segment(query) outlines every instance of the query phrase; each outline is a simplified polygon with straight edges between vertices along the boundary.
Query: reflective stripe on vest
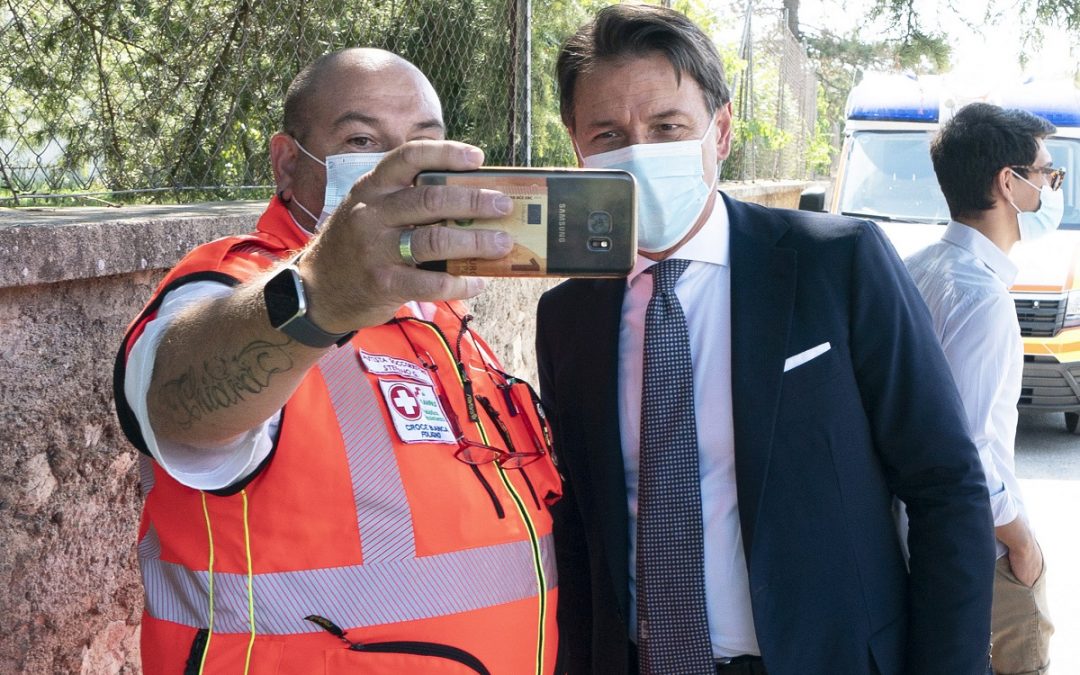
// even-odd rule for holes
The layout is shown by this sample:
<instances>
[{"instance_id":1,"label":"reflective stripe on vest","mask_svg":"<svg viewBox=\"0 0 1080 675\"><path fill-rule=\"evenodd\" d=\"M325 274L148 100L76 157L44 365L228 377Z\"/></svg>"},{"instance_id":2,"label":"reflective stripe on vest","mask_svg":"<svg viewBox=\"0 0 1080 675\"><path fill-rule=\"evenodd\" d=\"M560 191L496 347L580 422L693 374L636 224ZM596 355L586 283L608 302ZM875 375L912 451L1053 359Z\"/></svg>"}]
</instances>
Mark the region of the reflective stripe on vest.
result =
<instances>
[{"instance_id":1,"label":"reflective stripe on vest","mask_svg":"<svg viewBox=\"0 0 1080 675\"><path fill-rule=\"evenodd\" d=\"M142 453L138 453L138 457L139 463L138 467L139 471L139 480L141 492L144 499L149 494L155 483L153 460L148 456Z\"/></svg>"},{"instance_id":2,"label":"reflective stripe on vest","mask_svg":"<svg viewBox=\"0 0 1080 675\"><path fill-rule=\"evenodd\" d=\"M339 425L349 469L364 564L333 568L253 574L255 632L280 635L318 632L323 629L303 619L308 614L330 616L342 627L355 628L443 616L536 597L539 592L534 551L529 539L417 558L410 509L391 438L375 395L361 367L353 345L329 351L318 363ZM149 616L196 628L208 628L209 572L161 560L161 547L152 524L138 547L146 598L145 607ZM214 631L243 634L250 630L246 574L214 572ZM553 540L550 534L538 537L546 593L557 586ZM142 473L144 490L153 485L153 474Z\"/></svg>"},{"instance_id":3,"label":"reflective stripe on vest","mask_svg":"<svg viewBox=\"0 0 1080 675\"><path fill-rule=\"evenodd\" d=\"M350 345L343 348L335 349L323 356L319 363L339 424L351 475L358 527L363 536L362 548L364 563L376 563L415 557L415 542L410 511L403 482L399 472L393 443L388 433L375 395L360 367L355 348ZM370 494L379 494L379 500L371 500Z\"/></svg>"},{"instance_id":4,"label":"reflective stripe on vest","mask_svg":"<svg viewBox=\"0 0 1080 675\"><path fill-rule=\"evenodd\" d=\"M442 616L535 597L538 591L532 574L506 575L506 569L528 570L534 564L530 541L517 542L385 563L315 570L259 574L253 576L256 632L279 635L318 632L323 629L302 619L312 613L333 617L339 625L356 628ZM146 557L141 560L147 611L153 617L197 628L208 628L208 573ZM237 573L215 573L214 631L245 634L249 629L246 575ZM553 537L546 534L540 541L549 592L555 585ZM140 557L156 548L156 535L151 529L140 545Z\"/></svg>"}]
</instances>

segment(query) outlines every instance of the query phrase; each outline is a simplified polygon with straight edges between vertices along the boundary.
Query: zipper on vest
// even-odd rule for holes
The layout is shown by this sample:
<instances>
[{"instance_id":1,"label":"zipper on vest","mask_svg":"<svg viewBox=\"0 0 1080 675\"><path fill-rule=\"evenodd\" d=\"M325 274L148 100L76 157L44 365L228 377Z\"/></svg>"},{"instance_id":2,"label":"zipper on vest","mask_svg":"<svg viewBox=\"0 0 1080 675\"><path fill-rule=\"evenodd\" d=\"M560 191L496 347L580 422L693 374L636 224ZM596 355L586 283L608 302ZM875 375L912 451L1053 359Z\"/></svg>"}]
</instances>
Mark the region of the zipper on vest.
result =
<instances>
[{"instance_id":1,"label":"zipper on vest","mask_svg":"<svg viewBox=\"0 0 1080 675\"><path fill-rule=\"evenodd\" d=\"M408 641L396 641L392 642L370 643L367 644L355 643L348 648L353 651L377 653L390 653L407 654L445 659L459 663L482 675L490 675L489 671L477 657L459 648L439 643Z\"/></svg>"},{"instance_id":2,"label":"zipper on vest","mask_svg":"<svg viewBox=\"0 0 1080 675\"><path fill-rule=\"evenodd\" d=\"M510 480L506 470L496 461L495 468L504 486L516 507L528 534L533 557L534 567L537 583L538 601L537 648L535 656L535 675L542 675L543 667L546 617L547 611L547 590L539 539L535 525L521 496ZM461 325L457 342L457 361L459 368L463 368L460 356L460 347L463 337L468 330L468 323L472 318L471 314L460 317ZM484 442L490 444L486 430L477 416L476 423ZM493 424L499 425L493 415ZM508 438L507 445L511 446Z\"/></svg>"},{"instance_id":3,"label":"zipper on vest","mask_svg":"<svg viewBox=\"0 0 1080 675\"><path fill-rule=\"evenodd\" d=\"M467 406L471 421L478 423L479 419L475 411L475 404L470 380L460 359L453 353L449 341L439 326L432 322L411 317L397 318L391 320L398 324L406 321L418 323L430 329L437 335L452 363L462 384ZM505 510L494 488L484 475L479 466L469 464L470 468L490 499L498 519L505 519ZM427 367L438 368L437 364L433 362Z\"/></svg>"},{"instance_id":4,"label":"zipper on vest","mask_svg":"<svg viewBox=\"0 0 1080 675\"><path fill-rule=\"evenodd\" d=\"M545 630L548 600L547 584L543 563L539 540L535 525L522 498L513 485L503 467L495 463L499 475L507 491L510 495L527 530L533 556L534 570L536 575L538 595L537 651L535 657L536 675L542 675L543 667L545 640Z\"/></svg>"},{"instance_id":5,"label":"zipper on vest","mask_svg":"<svg viewBox=\"0 0 1080 675\"><path fill-rule=\"evenodd\" d=\"M513 453L515 450L509 430L503 422L497 410L488 398L483 396L477 396L478 401L496 427L505 444L507 450ZM540 503L535 490L523 466L515 470L518 471L526 484L532 497L537 510L540 510Z\"/></svg>"},{"instance_id":6,"label":"zipper on vest","mask_svg":"<svg viewBox=\"0 0 1080 675\"><path fill-rule=\"evenodd\" d=\"M545 643L545 629L548 606L548 597L546 576L543 567L543 560L536 526L523 499L511 482L504 468L494 461L495 469L512 500L527 531L536 575L538 598L537 650L535 656L535 675L542 675ZM413 318L404 319L429 326L441 339L462 380L463 385L468 381L470 386L466 388L467 403L471 406L470 413L475 416L475 405L472 400L471 383L458 354L453 352L447 339L439 327L431 322ZM483 424L477 414L474 420L484 443L490 445L490 439ZM458 337L458 348L460 353L460 344L471 316L461 317L461 330Z\"/></svg>"},{"instance_id":7,"label":"zipper on vest","mask_svg":"<svg viewBox=\"0 0 1080 675\"><path fill-rule=\"evenodd\" d=\"M347 637L346 632L329 619L318 615L309 615L304 619L316 624L345 643L350 651L378 653L404 654L446 659L459 663L482 675L490 675L489 671L477 657L466 651L453 646L439 643L415 641L392 641L373 643L365 643L353 642Z\"/></svg>"}]
</instances>

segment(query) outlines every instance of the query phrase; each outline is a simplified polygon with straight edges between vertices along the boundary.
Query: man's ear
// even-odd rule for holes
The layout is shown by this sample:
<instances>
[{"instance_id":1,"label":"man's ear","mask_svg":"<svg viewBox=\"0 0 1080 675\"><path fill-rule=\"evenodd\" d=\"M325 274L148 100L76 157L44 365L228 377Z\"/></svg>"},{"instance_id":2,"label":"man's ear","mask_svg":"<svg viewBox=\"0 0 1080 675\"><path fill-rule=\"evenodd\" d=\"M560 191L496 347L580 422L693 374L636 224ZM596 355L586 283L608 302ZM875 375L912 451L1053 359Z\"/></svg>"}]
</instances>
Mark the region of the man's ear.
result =
<instances>
[{"instance_id":1,"label":"man's ear","mask_svg":"<svg viewBox=\"0 0 1080 675\"><path fill-rule=\"evenodd\" d=\"M277 193L285 201L289 201L292 196L292 190L299 152L292 137L287 134L279 132L273 135L270 142L270 155L272 170L274 175Z\"/></svg>"},{"instance_id":2,"label":"man's ear","mask_svg":"<svg viewBox=\"0 0 1080 675\"><path fill-rule=\"evenodd\" d=\"M717 157L718 161L726 160L731 151L732 133L732 105L730 101L722 105L718 110L715 122L717 129Z\"/></svg>"},{"instance_id":3,"label":"man's ear","mask_svg":"<svg viewBox=\"0 0 1080 675\"><path fill-rule=\"evenodd\" d=\"M999 198L1006 203L1014 202L1013 195L1013 190L1015 186L1016 180L1012 170L1008 167L1004 167L996 173L992 184L993 196L995 203Z\"/></svg>"},{"instance_id":4,"label":"man's ear","mask_svg":"<svg viewBox=\"0 0 1080 675\"><path fill-rule=\"evenodd\" d=\"M716 112L716 160L722 162L727 159L731 151L731 103L729 99L729 102L720 107Z\"/></svg>"}]
</instances>

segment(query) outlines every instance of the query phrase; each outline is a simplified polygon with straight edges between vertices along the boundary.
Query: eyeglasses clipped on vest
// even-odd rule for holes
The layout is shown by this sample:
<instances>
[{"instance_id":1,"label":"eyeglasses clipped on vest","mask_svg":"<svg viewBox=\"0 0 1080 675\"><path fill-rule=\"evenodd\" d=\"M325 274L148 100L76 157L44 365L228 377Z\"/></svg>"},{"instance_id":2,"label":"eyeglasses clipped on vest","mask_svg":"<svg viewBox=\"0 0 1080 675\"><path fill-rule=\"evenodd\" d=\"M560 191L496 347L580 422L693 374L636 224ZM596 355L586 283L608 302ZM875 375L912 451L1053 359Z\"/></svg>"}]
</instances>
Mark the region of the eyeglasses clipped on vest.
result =
<instances>
[{"instance_id":1,"label":"eyeglasses clipped on vest","mask_svg":"<svg viewBox=\"0 0 1080 675\"><path fill-rule=\"evenodd\" d=\"M528 383L500 373L504 381L495 385L503 392L512 415L518 410L525 416L533 449L520 451L515 447L509 431L495 407L487 397L477 395L476 399L492 421L507 449L499 448L467 438L460 424L459 419L447 395L437 369L429 369L437 388L437 396L444 409L449 423L458 445L455 458L467 464L478 465L494 462L507 469L519 469L543 457L550 446L550 436L539 400ZM517 389L526 388L534 405L541 428L540 434L523 408Z\"/></svg>"}]
</instances>

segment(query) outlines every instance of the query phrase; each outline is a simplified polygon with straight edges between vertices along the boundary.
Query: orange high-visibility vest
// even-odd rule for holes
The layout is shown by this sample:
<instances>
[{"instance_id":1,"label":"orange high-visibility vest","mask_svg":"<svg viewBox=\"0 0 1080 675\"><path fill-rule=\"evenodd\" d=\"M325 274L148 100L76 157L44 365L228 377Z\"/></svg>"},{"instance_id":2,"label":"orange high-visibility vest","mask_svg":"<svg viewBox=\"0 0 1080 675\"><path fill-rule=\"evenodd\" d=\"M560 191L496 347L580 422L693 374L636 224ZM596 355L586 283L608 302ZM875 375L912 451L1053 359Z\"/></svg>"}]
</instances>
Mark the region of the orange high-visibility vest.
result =
<instances>
[{"instance_id":1,"label":"orange high-visibility vest","mask_svg":"<svg viewBox=\"0 0 1080 675\"><path fill-rule=\"evenodd\" d=\"M551 673L555 664L557 583L548 505L561 495L561 482L549 455L520 469L460 462L449 415L471 443L521 451L542 447L546 428L525 384L507 384L487 345L467 330L459 304L439 303L434 321L417 320L406 309L385 325L360 330L349 343L330 349L305 378L284 407L273 455L247 484L210 494L180 485L147 456L141 457L145 503L137 547L146 596L140 639L145 673L309 674L314 673ZM199 278L242 284L303 247L306 238L276 198L260 219L256 234L218 240L195 249L165 277L151 302L129 330L116 364L116 398L121 424L134 445L147 452L123 394L123 372L128 352L168 290ZM265 353L253 367L272 367L273 353Z\"/></svg>"}]
</instances>

